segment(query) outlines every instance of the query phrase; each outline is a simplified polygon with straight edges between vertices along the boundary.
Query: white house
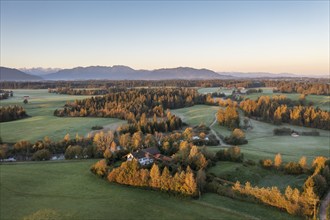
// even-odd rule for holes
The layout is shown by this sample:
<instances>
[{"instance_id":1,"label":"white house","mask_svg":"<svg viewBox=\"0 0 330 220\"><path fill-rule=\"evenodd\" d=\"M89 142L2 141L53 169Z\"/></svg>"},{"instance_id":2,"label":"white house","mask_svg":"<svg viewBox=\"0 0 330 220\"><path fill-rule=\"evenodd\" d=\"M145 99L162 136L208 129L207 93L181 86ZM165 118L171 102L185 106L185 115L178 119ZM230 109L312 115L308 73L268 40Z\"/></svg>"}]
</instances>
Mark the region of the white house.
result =
<instances>
[{"instance_id":1,"label":"white house","mask_svg":"<svg viewBox=\"0 0 330 220\"><path fill-rule=\"evenodd\" d=\"M154 162L154 158L155 156L160 154L159 150L158 149L154 147L149 147L151 148L142 149L132 153L128 153L130 154L126 155L127 157L127 161L131 161L134 159L135 159L142 165L146 165L150 164Z\"/></svg>"}]
</instances>

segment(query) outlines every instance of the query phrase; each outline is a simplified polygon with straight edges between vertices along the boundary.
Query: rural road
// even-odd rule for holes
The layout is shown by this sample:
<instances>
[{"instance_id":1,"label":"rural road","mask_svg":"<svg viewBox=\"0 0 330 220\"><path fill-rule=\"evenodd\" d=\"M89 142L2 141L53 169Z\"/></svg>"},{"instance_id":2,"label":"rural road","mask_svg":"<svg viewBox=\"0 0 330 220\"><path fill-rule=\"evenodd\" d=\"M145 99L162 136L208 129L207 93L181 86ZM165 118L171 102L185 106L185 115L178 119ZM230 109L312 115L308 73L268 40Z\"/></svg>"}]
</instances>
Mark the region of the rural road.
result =
<instances>
[{"instance_id":1,"label":"rural road","mask_svg":"<svg viewBox=\"0 0 330 220\"><path fill-rule=\"evenodd\" d=\"M209 127L210 127L211 131L219 141L220 145L224 147L228 147L231 145L226 144L222 139L212 128L212 127L217 121L217 117L216 119L217 114L215 114L215 119L211 124Z\"/></svg>"},{"instance_id":2,"label":"rural road","mask_svg":"<svg viewBox=\"0 0 330 220\"><path fill-rule=\"evenodd\" d=\"M330 191L328 191L327 195L321 202L319 214L320 214L320 220L327 220L326 213L327 215L326 211L327 213L327 208L330 204Z\"/></svg>"}]
</instances>

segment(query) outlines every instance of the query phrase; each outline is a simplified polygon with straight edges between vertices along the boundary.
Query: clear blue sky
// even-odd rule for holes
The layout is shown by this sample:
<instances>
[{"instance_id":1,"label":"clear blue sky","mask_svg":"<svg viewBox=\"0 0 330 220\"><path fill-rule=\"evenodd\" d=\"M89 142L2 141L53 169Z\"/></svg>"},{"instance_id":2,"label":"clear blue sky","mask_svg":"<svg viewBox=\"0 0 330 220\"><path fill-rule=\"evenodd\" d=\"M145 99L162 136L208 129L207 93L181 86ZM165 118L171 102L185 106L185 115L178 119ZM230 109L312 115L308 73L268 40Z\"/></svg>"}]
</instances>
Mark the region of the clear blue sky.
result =
<instances>
[{"instance_id":1,"label":"clear blue sky","mask_svg":"<svg viewBox=\"0 0 330 220\"><path fill-rule=\"evenodd\" d=\"M78 66L101 65L110 66L119 64L126 65L136 69L152 69L166 67L188 66L198 68L207 68L217 71L234 71L251 72L255 71L286 72L309 74L329 74L329 1L233 1L210 1L206 2L186 1L175 2L171 1L127 1L123 2L105 1L46 1L1 1L1 66L18 68L27 67L50 67L69 68Z\"/></svg>"}]
</instances>

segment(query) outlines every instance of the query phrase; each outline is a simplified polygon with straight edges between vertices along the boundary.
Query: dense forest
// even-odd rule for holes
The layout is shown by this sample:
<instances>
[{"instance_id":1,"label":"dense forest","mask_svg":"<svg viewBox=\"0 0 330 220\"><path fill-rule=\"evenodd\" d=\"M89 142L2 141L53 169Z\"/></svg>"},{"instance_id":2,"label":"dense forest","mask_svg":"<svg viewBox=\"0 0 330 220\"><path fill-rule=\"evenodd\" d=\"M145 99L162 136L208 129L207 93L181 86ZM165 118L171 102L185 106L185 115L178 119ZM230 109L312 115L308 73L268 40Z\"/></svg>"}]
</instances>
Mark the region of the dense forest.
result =
<instances>
[{"instance_id":1,"label":"dense forest","mask_svg":"<svg viewBox=\"0 0 330 220\"><path fill-rule=\"evenodd\" d=\"M264 121L273 123L278 125L282 123L287 123L295 125L330 130L330 112L324 111L317 107L310 106L296 105L297 103L289 99L282 95L278 96L271 97L267 96L261 96L256 101L248 99L244 101L240 102L240 107L244 112L246 116L251 117L256 117ZM303 99L300 99L301 104L305 103Z\"/></svg>"},{"instance_id":2,"label":"dense forest","mask_svg":"<svg viewBox=\"0 0 330 220\"><path fill-rule=\"evenodd\" d=\"M23 107L16 105L12 106L10 106L0 107L0 122L4 122L11 121L27 117L29 115L27 115L25 110Z\"/></svg>"},{"instance_id":3,"label":"dense forest","mask_svg":"<svg viewBox=\"0 0 330 220\"><path fill-rule=\"evenodd\" d=\"M65 116L78 116L83 117L87 116L106 117L110 117L128 120L130 123L140 119L140 118L144 112L147 117L155 114L159 117L164 117L164 109L174 109L192 106L195 104L204 104L206 100L206 96L198 93L196 89L180 88L166 88L164 89L158 88L152 89L133 89L122 92L113 93L100 97L93 97L82 100L77 100L71 103L67 103L64 107L64 109L55 110L54 115L62 117Z\"/></svg>"}]
</instances>

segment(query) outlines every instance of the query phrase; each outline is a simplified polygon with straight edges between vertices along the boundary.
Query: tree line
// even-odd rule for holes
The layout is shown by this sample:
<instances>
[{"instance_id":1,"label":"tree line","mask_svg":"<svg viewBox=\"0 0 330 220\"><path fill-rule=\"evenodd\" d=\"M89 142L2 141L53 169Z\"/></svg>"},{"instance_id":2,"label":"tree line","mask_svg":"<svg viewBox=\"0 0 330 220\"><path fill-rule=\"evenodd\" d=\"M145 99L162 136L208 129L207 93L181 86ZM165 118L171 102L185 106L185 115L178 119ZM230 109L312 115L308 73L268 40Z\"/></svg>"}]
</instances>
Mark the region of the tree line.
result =
<instances>
[{"instance_id":1,"label":"tree line","mask_svg":"<svg viewBox=\"0 0 330 220\"><path fill-rule=\"evenodd\" d=\"M104 80L58 81L30 82L8 82L6 81L0 82L0 88L5 89L53 89L65 87L68 88L101 88L106 89L114 87L121 88L146 87L243 87L247 88L268 87L273 87L277 91L287 93L316 94L314 95L328 95L330 94L329 90L330 86L324 79L304 78L297 80L297 78L290 78L286 79L257 79L259 80L251 79L228 79L196 80L183 80L179 79L175 80L158 80L153 81L143 80Z\"/></svg>"},{"instance_id":2,"label":"tree line","mask_svg":"<svg viewBox=\"0 0 330 220\"><path fill-rule=\"evenodd\" d=\"M247 117L256 117L266 122L270 122L279 125L282 123L287 123L302 126L321 129L330 130L330 113L321 109L317 107L310 106L296 105L292 100L281 95L279 96L273 96L272 98L268 96L262 96L255 100L247 99L239 103L241 108Z\"/></svg>"},{"instance_id":3,"label":"tree line","mask_svg":"<svg viewBox=\"0 0 330 220\"><path fill-rule=\"evenodd\" d=\"M59 87L61 88L56 88L54 89L48 88L48 93L62 94L71 95L103 95L116 92L125 91L125 88L116 87L106 88L102 88L98 89L92 88L88 89L76 88L76 89L68 87Z\"/></svg>"},{"instance_id":4,"label":"tree line","mask_svg":"<svg viewBox=\"0 0 330 220\"><path fill-rule=\"evenodd\" d=\"M66 104L63 109L56 109L53 115L63 117L63 116L82 117L90 116L95 117L109 117L123 119L131 121L139 120L143 113L144 113L148 116L156 115L162 117L164 116L164 109L174 109L192 106L195 104L205 104L206 96L198 93L196 89L180 88L157 88L153 89L133 89L122 92L113 93L100 97L92 97L87 99L79 100Z\"/></svg>"},{"instance_id":5,"label":"tree line","mask_svg":"<svg viewBox=\"0 0 330 220\"><path fill-rule=\"evenodd\" d=\"M24 118L29 116L26 113L25 109L21 106L15 105L11 106L1 106L0 109L0 122L4 122L16 120Z\"/></svg>"}]
</instances>

